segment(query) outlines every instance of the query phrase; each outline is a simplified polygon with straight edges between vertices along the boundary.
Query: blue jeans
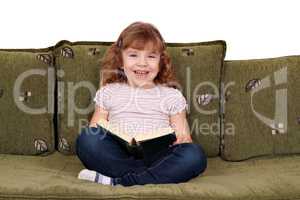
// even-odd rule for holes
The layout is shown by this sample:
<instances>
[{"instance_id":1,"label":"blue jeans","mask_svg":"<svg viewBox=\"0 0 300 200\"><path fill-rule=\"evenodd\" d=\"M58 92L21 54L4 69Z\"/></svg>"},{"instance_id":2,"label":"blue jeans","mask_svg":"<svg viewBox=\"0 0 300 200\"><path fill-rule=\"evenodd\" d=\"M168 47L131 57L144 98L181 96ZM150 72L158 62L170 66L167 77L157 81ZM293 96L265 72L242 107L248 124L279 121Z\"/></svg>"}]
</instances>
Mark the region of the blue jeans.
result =
<instances>
[{"instance_id":1,"label":"blue jeans","mask_svg":"<svg viewBox=\"0 0 300 200\"><path fill-rule=\"evenodd\" d=\"M126 152L113 137L105 133L104 129L101 126L96 127L87 127L82 129L80 134L76 140L76 151L77 155L83 164L87 169L96 171L102 174L113 178L113 185L119 184L125 186L152 184L156 184L175 183L186 182L204 172L207 166L207 158L201 146L193 143L185 143L173 145L157 154L154 160L149 164L142 158L138 158Z\"/></svg>"}]
</instances>

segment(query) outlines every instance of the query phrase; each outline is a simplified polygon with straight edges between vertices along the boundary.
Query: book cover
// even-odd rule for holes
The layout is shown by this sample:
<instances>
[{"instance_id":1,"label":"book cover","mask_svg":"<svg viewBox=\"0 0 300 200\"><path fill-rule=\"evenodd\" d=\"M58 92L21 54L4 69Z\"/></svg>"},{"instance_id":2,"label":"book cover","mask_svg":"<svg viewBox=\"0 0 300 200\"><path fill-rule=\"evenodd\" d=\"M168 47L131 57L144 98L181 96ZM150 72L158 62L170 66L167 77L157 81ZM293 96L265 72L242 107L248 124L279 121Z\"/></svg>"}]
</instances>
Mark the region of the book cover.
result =
<instances>
[{"instance_id":1,"label":"book cover","mask_svg":"<svg viewBox=\"0 0 300 200\"><path fill-rule=\"evenodd\" d=\"M148 158L152 157L169 147L176 139L175 131L171 128L162 128L154 130L150 132L142 133L137 134L135 137L132 137L128 134L123 132L117 127L111 125L106 119L100 119L97 124L106 130L108 134L112 136L128 153L133 155L138 158Z\"/></svg>"}]
</instances>

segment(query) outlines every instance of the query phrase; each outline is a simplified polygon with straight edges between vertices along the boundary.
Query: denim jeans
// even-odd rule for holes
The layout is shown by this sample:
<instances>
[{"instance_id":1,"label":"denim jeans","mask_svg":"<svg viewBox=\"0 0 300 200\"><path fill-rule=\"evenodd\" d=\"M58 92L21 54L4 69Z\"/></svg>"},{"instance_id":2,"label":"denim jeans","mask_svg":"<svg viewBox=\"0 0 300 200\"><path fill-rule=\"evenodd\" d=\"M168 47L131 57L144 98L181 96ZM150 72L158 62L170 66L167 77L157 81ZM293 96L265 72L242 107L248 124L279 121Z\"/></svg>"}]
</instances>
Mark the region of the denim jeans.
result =
<instances>
[{"instance_id":1,"label":"denim jeans","mask_svg":"<svg viewBox=\"0 0 300 200\"><path fill-rule=\"evenodd\" d=\"M175 183L186 182L204 172L207 166L207 158L201 146L193 143L183 143L170 146L158 154L149 165L143 158L138 158L126 152L115 139L105 132L106 130L99 126L97 127L86 127L82 129L80 134L76 140L76 152L83 165L88 169L96 171L102 174L113 178L113 185L119 184L125 186L152 184L156 184Z\"/></svg>"}]
</instances>

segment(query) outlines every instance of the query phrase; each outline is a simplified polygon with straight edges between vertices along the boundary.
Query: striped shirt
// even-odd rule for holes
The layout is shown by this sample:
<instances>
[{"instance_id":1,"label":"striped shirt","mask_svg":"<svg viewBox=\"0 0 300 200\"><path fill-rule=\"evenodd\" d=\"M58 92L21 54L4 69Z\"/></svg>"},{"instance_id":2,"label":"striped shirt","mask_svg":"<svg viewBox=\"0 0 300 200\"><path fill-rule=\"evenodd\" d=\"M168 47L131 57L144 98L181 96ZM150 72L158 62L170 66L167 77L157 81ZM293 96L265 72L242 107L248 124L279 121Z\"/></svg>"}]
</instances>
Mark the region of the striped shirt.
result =
<instances>
[{"instance_id":1,"label":"striped shirt","mask_svg":"<svg viewBox=\"0 0 300 200\"><path fill-rule=\"evenodd\" d=\"M159 128L164 128L171 127L169 117L187 108L186 100L180 91L180 90L161 85L156 85L155 87L147 89L135 87L132 87L125 83L110 83L97 90L94 100L97 106L100 106L109 112L108 117L109 123L119 126L120 129L133 136L140 133L152 131Z\"/></svg>"}]
</instances>

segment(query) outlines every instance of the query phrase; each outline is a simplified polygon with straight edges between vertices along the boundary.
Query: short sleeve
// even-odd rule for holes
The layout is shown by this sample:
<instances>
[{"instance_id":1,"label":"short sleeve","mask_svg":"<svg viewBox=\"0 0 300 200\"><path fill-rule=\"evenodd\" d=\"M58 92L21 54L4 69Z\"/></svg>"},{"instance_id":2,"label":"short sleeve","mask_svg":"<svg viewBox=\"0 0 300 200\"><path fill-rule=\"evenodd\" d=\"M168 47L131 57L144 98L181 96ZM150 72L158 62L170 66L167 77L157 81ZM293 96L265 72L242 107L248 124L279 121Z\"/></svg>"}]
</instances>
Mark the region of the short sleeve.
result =
<instances>
[{"instance_id":1,"label":"short sleeve","mask_svg":"<svg viewBox=\"0 0 300 200\"><path fill-rule=\"evenodd\" d=\"M168 115L174 115L184 110L185 109L187 109L187 105L188 106L185 98L181 92L177 89L174 89L171 95L169 95L167 101L166 100L167 106L167 111Z\"/></svg>"},{"instance_id":2,"label":"short sleeve","mask_svg":"<svg viewBox=\"0 0 300 200\"><path fill-rule=\"evenodd\" d=\"M104 86L102 87L98 90L97 91L95 95L94 99L93 99L96 105L101 107L108 111L110 108L110 95L111 97L110 93L112 92L110 92L108 87Z\"/></svg>"}]
</instances>

